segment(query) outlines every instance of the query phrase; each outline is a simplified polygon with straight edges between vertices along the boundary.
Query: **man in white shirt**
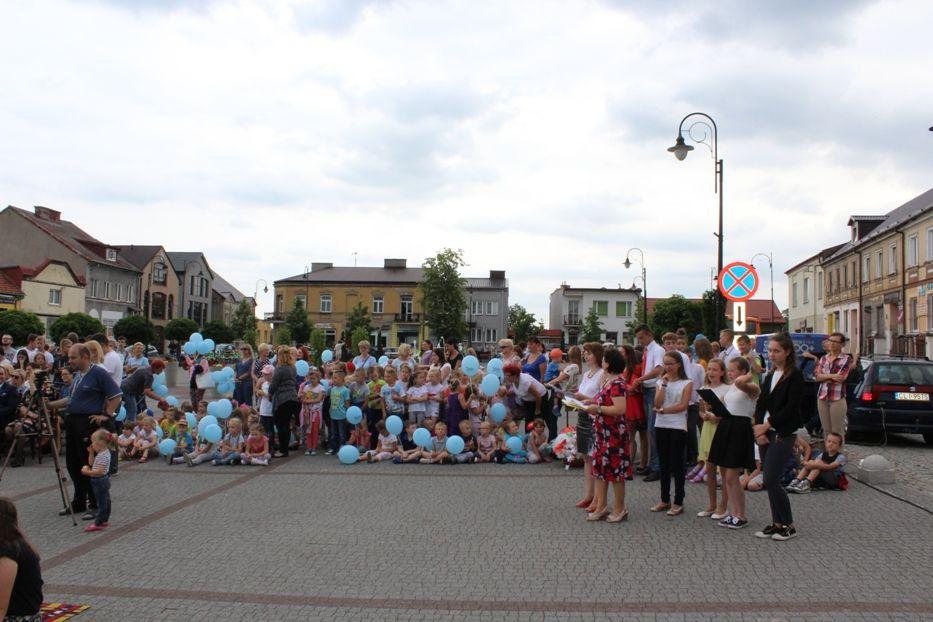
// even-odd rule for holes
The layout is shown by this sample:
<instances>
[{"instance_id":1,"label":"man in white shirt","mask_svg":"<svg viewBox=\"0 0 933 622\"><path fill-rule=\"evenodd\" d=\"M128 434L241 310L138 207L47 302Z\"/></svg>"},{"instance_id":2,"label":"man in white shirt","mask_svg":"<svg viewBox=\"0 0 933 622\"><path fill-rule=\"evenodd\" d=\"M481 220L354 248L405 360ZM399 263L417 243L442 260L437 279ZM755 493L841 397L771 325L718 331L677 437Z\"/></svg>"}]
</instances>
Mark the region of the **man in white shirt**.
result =
<instances>
[{"instance_id":1,"label":"man in white shirt","mask_svg":"<svg viewBox=\"0 0 933 622\"><path fill-rule=\"evenodd\" d=\"M17 350L13 346L13 337L9 334L3 334L0 343L0 355L5 359L11 363L15 363L16 352Z\"/></svg>"},{"instance_id":2,"label":"man in white shirt","mask_svg":"<svg viewBox=\"0 0 933 622\"><path fill-rule=\"evenodd\" d=\"M642 359L643 363L643 375L633 381L633 389L641 387L643 394L651 453L647 471L640 473L645 475L645 481L651 482L660 479L660 467L656 441L654 401L657 381L663 372L663 358L665 351L654 339L651 329L647 325L643 324L637 327L635 332L637 340L644 348Z\"/></svg>"},{"instance_id":3,"label":"man in white shirt","mask_svg":"<svg viewBox=\"0 0 933 622\"><path fill-rule=\"evenodd\" d=\"M734 358L741 356L739 351L733 343L734 337L734 332L730 329L724 329L720 332L719 341L721 348L719 357L726 365Z\"/></svg>"},{"instance_id":4,"label":"man in white shirt","mask_svg":"<svg viewBox=\"0 0 933 622\"><path fill-rule=\"evenodd\" d=\"M112 347L111 342L104 334L96 334L92 338L100 344L104 352L103 366L114 381L117 386L120 386L123 378L123 357Z\"/></svg>"},{"instance_id":5,"label":"man in white shirt","mask_svg":"<svg viewBox=\"0 0 933 622\"><path fill-rule=\"evenodd\" d=\"M52 354L46 351L46 343L44 335L30 335L27 345L26 350L29 362L32 363L37 355L41 352L49 366L54 365L54 358Z\"/></svg>"}]
</instances>

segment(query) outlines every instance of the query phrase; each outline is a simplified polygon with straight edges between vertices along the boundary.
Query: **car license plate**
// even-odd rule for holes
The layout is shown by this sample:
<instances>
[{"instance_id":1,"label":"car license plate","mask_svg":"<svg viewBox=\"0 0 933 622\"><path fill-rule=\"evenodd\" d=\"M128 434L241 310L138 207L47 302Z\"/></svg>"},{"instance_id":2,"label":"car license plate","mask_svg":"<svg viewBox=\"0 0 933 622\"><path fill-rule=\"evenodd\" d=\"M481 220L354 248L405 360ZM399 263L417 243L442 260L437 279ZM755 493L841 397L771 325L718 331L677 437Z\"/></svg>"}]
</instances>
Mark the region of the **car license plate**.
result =
<instances>
[{"instance_id":1,"label":"car license plate","mask_svg":"<svg viewBox=\"0 0 933 622\"><path fill-rule=\"evenodd\" d=\"M906 392L895 392L894 396L896 400L903 401L930 401L930 394L926 393Z\"/></svg>"}]
</instances>

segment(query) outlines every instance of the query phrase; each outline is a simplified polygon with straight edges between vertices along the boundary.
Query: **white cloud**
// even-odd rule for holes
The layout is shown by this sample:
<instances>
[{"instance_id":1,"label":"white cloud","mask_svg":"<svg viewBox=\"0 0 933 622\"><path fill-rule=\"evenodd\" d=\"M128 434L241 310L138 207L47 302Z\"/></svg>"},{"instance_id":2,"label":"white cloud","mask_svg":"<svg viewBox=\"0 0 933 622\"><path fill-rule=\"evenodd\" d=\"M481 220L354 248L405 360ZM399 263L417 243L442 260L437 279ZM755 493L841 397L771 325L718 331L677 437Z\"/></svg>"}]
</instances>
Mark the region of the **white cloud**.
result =
<instances>
[{"instance_id":1,"label":"white cloud","mask_svg":"<svg viewBox=\"0 0 933 622\"><path fill-rule=\"evenodd\" d=\"M720 126L726 174L726 259L747 259L759 251L775 253L777 299L787 301L782 271L818 249L840 241L849 213L887 211L928 188L933 135L928 132L933 55L925 41L933 7L921 1L752 4L747 3L561 2L274 2L72 2L41 0L0 5L0 22L7 26L0 44L0 137L0 199L7 204L52 206L100 238L117 243L160 243L173 250L204 250L215 269L248 293L260 277L270 281L300 272L312 261L379 263L385 256L407 257L412 265L446 245L465 249L471 276L505 268L512 283L511 299L546 317L547 295L564 280L574 285L630 285L637 271L620 265L628 247L645 249L651 294L697 294L709 285L709 268L715 264L716 197L712 191L712 162L702 146L681 164L667 154L681 116L697 108L713 114Z\"/></svg>"}]
</instances>

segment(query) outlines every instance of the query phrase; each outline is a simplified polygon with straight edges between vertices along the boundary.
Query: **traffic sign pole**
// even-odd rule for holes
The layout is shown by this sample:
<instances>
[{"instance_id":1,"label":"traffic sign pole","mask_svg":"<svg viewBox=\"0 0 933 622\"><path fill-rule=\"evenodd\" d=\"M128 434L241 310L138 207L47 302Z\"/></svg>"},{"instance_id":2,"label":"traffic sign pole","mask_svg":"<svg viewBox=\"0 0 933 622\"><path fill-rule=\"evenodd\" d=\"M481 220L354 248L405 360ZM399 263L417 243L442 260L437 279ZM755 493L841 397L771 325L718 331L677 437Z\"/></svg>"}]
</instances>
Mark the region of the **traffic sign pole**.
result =
<instances>
[{"instance_id":1,"label":"traffic sign pole","mask_svg":"<svg viewBox=\"0 0 933 622\"><path fill-rule=\"evenodd\" d=\"M718 290L721 295L733 302L733 315L734 331L739 332L744 332L747 324L745 301L751 299L758 289L759 283L759 277L754 267L750 264L743 262L737 261L729 264L722 269L718 278Z\"/></svg>"}]
</instances>

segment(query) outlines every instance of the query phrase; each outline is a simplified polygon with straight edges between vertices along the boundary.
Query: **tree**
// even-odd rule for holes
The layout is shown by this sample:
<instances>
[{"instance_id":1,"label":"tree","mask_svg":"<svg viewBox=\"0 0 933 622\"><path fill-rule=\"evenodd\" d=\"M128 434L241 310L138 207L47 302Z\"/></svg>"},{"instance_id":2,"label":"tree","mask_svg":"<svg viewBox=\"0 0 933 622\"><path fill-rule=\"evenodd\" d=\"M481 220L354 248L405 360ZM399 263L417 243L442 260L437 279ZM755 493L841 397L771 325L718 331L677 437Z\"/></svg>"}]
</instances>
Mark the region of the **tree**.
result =
<instances>
[{"instance_id":1,"label":"tree","mask_svg":"<svg viewBox=\"0 0 933 622\"><path fill-rule=\"evenodd\" d=\"M166 339L175 340L182 342L186 342L192 333L198 332L200 328L198 324L192 320L187 318L175 318L167 323L165 328L164 333Z\"/></svg>"},{"instance_id":2,"label":"tree","mask_svg":"<svg viewBox=\"0 0 933 622\"><path fill-rule=\"evenodd\" d=\"M292 333L287 323L278 326L274 332L274 339L275 345L292 345Z\"/></svg>"},{"instance_id":3,"label":"tree","mask_svg":"<svg viewBox=\"0 0 933 622\"><path fill-rule=\"evenodd\" d=\"M113 328L113 333L117 338L124 337L128 343L140 342L146 344L150 343L154 340L155 334L153 325L144 316L126 316L118 321Z\"/></svg>"},{"instance_id":4,"label":"tree","mask_svg":"<svg viewBox=\"0 0 933 622\"><path fill-rule=\"evenodd\" d=\"M201 332L203 337L212 339L216 344L225 343L231 343L234 339L234 335L233 330L222 321L210 321L205 324Z\"/></svg>"},{"instance_id":5,"label":"tree","mask_svg":"<svg viewBox=\"0 0 933 622\"><path fill-rule=\"evenodd\" d=\"M321 354L326 347L326 336L323 330L318 328L316 328L311 331L309 339L309 348L312 359L316 364L321 364Z\"/></svg>"},{"instance_id":6,"label":"tree","mask_svg":"<svg viewBox=\"0 0 933 622\"><path fill-rule=\"evenodd\" d=\"M465 265L462 251L446 248L435 256L425 259L422 268L423 275L420 287L422 297L421 302L425 317L425 322L435 336L454 343L461 341L466 336L467 326L464 318L467 305L467 300L465 292L466 280L460 276L459 268Z\"/></svg>"},{"instance_id":7,"label":"tree","mask_svg":"<svg viewBox=\"0 0 933 622\"><path fill-rule=\"evenodd\" d=\"M595 306L591 306L581 325L581 339L585 342L601 341L603 331L603 327L599 318Z\"/></svg>"},{"instance_id":8,"label":"tree","mask_svg":"<svg viewBox=\"0 0 933 622\"><path fill-rule=\"evenodd\" d=\"M364 329L367 335L371 332L372 327L368 313L368 307L360 301L350 312L347 317L347 329L351 334L359 328Z\"/></svg>"},{"instance_id":9,"label":"tree","mask_svg":"<svg viewBox=\"0 0 933 622\"><path fill-rule=\"evenodd\" d=\"M370 334L368 329L359 327L353 330L350 336L353 352L356 356L360 354L358 345L360 341L368 340Z\"/></svg>"},{"instance_id":10,"label":"tree","mask_svg":"<svg viewBox=\"0 0 933 622\"><path fill-rule=\"evenodd\" d=\"M715 340L719 338L715 331L716 317L716 290L709 290L704 292L700 306L701 328L702 333L710 340Z\"/></svg>"},{"instance_id":11,"label":"tree","mask_svg":"<svg viewBox=\"0 0 933 622\"><path fill-rule=\"evenodd\" d=\"M674 295L669 298L657 301L654 306L650 322L653 333L659 337L668 332L675 332L679 328L684 328L689 336L696 334L702 324L702 312L700 304L689 300L679 295Z\"/></svg>"},{"instance_id":12,"label":"tree","mask_svg":"<svg viewBox=\"0 0 933 622\"><path fill-rule=\"evenodd\" d=\"M230 327L233 334L233 339L241 339L249 343L255 340L255 335L257 322L252 305L247 300L243 300L238 306L236 310ZM252 333L252 341L246 337L250 333Z\"/></svg>"},{"instance_id":13,"label":"tree","mask_svg":"<svg viewBox=\"0 0 933 622\"><path fill-rule=\"evenodd\" d=\"M288 327L289 342L293 340L297 343L306 343L309 338L311 329L304 306L299 298L296 298L293 308L286 317L284 325Z\"/></svg>"},{"instance_id":14,"label":"tree","mask_svg":"<svg viewBox=\"0 0 933 622\"><path fill-rule=\"evenodd\" d=\"M55 342L58 342L70 332L74 332L80 337L86 337L96 333L105 333L106 329L100 321L85 313L68 313L55 320L49 329L50 335Z\"/></svg>"},{"instance_id":15,"label":"tree","mask_svg":"<svg viewBox=\"0 0 933 622\"><path fill-rule=\"evenodd\" d=\"M13 339L13 343L18 346L25 346L30 334L45 335L45 328L41 320L33 313L17 310L0 310L0 334L10 334Z\"/></svg>"},{"instance_id":16,"label":"tree","mask_svg":"<svg viewBox=\"0 0 933 622\"><path fill-rule=\"evenodd\" d=\"M508 323L509 329L516 341L524 341L542 331L542 326L533 314L529 312L521 305L514 304L509 307L508 314Z\"/></svg>"}]
</instances>

